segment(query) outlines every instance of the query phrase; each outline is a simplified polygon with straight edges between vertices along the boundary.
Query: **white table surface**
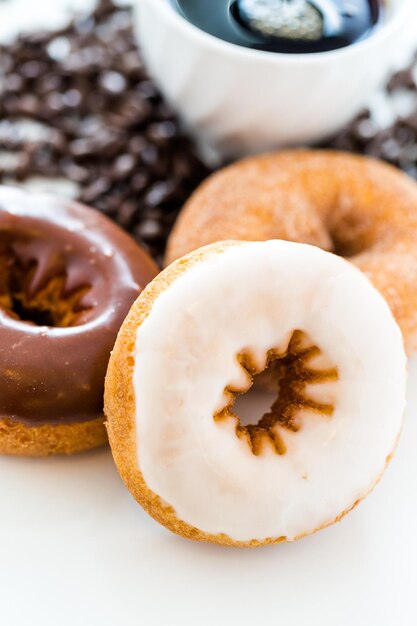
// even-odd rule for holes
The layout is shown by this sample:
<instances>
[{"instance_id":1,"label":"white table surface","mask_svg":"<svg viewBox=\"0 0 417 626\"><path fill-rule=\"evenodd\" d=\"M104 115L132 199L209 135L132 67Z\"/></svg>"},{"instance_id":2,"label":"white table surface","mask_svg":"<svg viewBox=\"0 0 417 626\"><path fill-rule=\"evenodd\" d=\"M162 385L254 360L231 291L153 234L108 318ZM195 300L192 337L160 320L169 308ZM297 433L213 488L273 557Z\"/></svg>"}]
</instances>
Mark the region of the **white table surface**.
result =
<instances>
[{"instance_id":1,"label":"white table surface","mask_svg":"<svg viewBox=\"0 0 417 626\"><path fill-rule=\"evenodd\" d=\"M415 626L417 622L417 392L417 358L411 368L409 402L404 431L396 455L382 481L370 496L341 522L317 534L298 542L254 549L236 549L189 542L168 532L145 514L124 487L113 464L110 452L105 449L76 457L40 460L0 457L0 623L5 626L157 626L254 625L269 624L291 626Z\"/></svg>"},{"instance_id":2,"label":"white table surface","mask_svg":"<svg viewBox=\"0 0 417 626\"><path fill-rule=\"evenodd\" d=\"M171 534L148 517L133 500L118 477L109 450L105 449L75 457L41 460L0 457L0 626L64 626L255 625L268 624L294 626L417 626L417 357L410 366L409 402L403 435L396 455L382 482L364 503L337 525L301 541L253 550L231 549L188 542ZM92 4L85 0L16 0L0 4L0 39L19 29L61 23L67 7Z\"/></svg>"}]
</instances>

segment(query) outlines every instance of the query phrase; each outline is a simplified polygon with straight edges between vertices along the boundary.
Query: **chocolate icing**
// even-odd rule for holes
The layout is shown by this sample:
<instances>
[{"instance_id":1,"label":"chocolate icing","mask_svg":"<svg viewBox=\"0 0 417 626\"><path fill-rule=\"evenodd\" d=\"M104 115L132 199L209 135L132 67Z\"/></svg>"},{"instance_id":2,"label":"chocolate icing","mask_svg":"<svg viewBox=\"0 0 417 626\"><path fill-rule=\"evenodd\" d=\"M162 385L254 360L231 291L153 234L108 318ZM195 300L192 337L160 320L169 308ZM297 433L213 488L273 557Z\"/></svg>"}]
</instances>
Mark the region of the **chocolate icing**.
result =
<instances>
[{"instance_id":1,"label":"chocolate icing","mask_svg":"<svg viewBox=\"0 0 417 626\"><path fill-rule=\"evenodd\" d=\"M157 274L157 267L150 258L127 234L105 217L94 210L71 201L44 195L34 195L18 189L0 187L0 419L5 417L30 425L69 423L92 420L103 415L103 395L104 379L110 354L119 329L131 305L144 287Z\"/></svg>"}]
</instances>

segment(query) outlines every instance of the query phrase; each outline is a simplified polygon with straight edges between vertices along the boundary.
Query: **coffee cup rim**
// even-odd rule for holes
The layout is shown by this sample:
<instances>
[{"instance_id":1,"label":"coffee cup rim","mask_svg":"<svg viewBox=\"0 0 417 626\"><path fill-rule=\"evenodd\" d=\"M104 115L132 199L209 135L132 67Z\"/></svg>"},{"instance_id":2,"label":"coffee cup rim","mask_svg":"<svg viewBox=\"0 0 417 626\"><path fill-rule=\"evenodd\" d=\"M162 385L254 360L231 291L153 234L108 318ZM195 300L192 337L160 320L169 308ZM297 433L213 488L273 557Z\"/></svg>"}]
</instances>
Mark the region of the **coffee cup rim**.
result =
<instances>
[{"instance_id":1,"label":"coffee cup rim","mask_svg":"<svg viewBox=\"0 0 417 626\"><path fill-rule=\"evenodd\" d=\"M249 60L275 64L286 63L295 65L306 64L318 64L335 59L339 59L363 53L374 46L384 42L390 35L398 30L405 21L414 0L388 0L397 5L394 14L388 18L386 22L377 27L374 32L362 40L345 47L323 52L291 54L251 49L225 41L204 31L190 22L176 11L171 0L142 0L142 2L152 3L164 19L170 21L173 26L181 31L185 36L193 38L198 44L233 57L238 57Z\"/></svg>"}]
</instances>

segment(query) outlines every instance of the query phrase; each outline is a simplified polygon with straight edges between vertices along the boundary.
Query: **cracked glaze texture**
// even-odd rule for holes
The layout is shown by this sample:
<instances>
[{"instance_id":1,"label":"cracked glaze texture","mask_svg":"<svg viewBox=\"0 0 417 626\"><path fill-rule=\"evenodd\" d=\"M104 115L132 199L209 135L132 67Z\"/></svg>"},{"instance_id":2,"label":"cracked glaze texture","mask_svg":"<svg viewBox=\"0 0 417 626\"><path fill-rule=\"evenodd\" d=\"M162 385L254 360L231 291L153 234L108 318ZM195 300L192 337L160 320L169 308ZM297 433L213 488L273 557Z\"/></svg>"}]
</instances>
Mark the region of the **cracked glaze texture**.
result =
<instances>
[{"instance_id":1,"label":"cracked glaze texture","mask_svg":"<svg viewBox=\"0 0 417 626\"><path fill-rule=\"evenodd\" d=\"M371 490L384 470L399 435L405 402L405 356L401 334L385 301L362 274L347 261L311 246L279 241L242 243L210 256L184 272L156 300L149 315L137 330L134 378L138 466L149 488L175 510L176 517L206 533L226 535L235 541L262 541L272 537L298 538L334 521ZM237 356L250 353L252 368L261 372L266 366L269 351L285 354L296 329L305 333L320 350L315 366L319 369L337 368L338 379L305 387L305 396L335 408L328 416L305 405L297 411L297 430L275 426L285 447L285 455L266 445L255 456L244 438L237 436L235 419L214 419L230 402L230 391L248 388L248 374Z\"/></svg>"}]
</instances>

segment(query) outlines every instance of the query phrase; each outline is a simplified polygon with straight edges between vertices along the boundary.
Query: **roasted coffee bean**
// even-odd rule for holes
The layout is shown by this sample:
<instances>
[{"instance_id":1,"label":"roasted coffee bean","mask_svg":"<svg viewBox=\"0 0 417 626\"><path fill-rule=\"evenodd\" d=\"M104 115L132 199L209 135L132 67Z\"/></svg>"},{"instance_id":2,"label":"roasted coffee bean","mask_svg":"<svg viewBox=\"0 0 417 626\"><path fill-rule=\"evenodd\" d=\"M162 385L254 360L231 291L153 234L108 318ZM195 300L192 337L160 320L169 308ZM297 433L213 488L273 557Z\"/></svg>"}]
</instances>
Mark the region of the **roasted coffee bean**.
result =
<instances>
[{"instance_id":1,"label":"roasted coffee bean","mask_svg":"<svg viewBox=\"0 0 417 626\"><path fill-rule=\"evenodd\" d=\"M34 60L32 61L28 61L24 63L20 67L20 72L21 76L27 79L34 79L42 75L47 69L46 64Z\"/></svg>"},{"instance_id":2,"label":"roasted coffee bean","mask_svg":"<svg viewBox=\"0 0 417 626\"><path fill-rule=\"evenodd\" d=\"M413 131L417 132L417 109L415 112L407 117L403 118L401 118L402 123L407 127Z\"/></svg>"},{"instance_id":3,"label":"roasted coffee bean","mask_svg":"<svg viewBox=\"0 0 417 626\"><path fill-rule=\"evenodd\" d=\"M157 147L151 144L147 143L139 153L139 157L143 165L148 166L152 172L157 165L158 165L159 161L159 155ZM160 164L164 166L164 163Z\"/></svg>"},{"instance_id":4,"label":"roasted coffee bean","mask_svg":"<svg viewBox=\"0 0 417 626\"><path fill-rule=\"evenodd\" d=\"M362 111L356 118L329 141L321 146L360 153L384 160L402 169L411 176L417 179L417 87L416 83L417 69L417 55L412 65L408 68L393 75L388 82L386 89L388 98L397 93L407 90L412 97L412 112L406 117L397 117L392 124L387 127L380 127L370 111L366 110Z\"/></svg>"},{"instance_id":5,"label":"roasted coffee bean","mask_svg":"<svg viewBox=\"0 0 417 626\"><path fill-rule=\"evenodd\" d=\"M62 98L64 105L70 108L74 108L78 107L81 103L83 96L79 90L72 88L62 94Z\"/></svg>"},{"instance_id":6,"label":"roasted coffee bean","mask_svg":"<svg viewBox=\"0 0 417 626\"><path fill-rule=\"evenodd\" d=\"M136 50L131 50L123 54L118 65L120 72L126 77L134 81L138 80L145 77L145 70L144 65L138 54Z\"/></svg>"},{"instance_id":7,"label":"roasted coffee bean","mask_svg":"<svg viewBox=\"0 0 417 626\"><path fill-rule=\"evenodd\" d=\"M114 95L123 93L127 86L127 82L124 76L119 72L112 71L103 72L100 76L99 81L100 86L104 89L109 93Z\"/></svg>"},{"instance_id":8,"label":"roasted coffee bean","mask_svg":"<svg viewBox=\"0 0 417 626\"><path fill-rule=\"evenodd\" d=\"M151 124L148 129L147 133L147 137L152 141L157 144L161 145L165 145L168 141L175 137L178 132L177 127L173 121L162 121L162 122Z\"/></svg>"},{"instance_id":9,"label":"roasted coffee bean","mask_svg":"<svg viewBox=\"0 0 417 626\"><path fill-rule=\"evenodd\" d=\"M78 199L92 205L116 221L147 247L157 260L161 260L167 236L179 210L191 192L209 172L196 155L193 145L184 134L172 109L162 98L157 88L148 76L132 30L131 8L114 5L110 0L100 0L92 13L75 19L67 26L57 31L25 34L9 45L0 46L0 74L2 78L0 96L0 152L10 152L12 168L0 170L0 180L24 180L31 177L65 177L78 184ZM34 121L47 130L36 139L27 137L18 129L22 118Z\"/></svg>"},{"instance_id":10,"label":"roasted coffee bean","mask_svg":"<svg viewBox=\"0 0 417 626\"><path fill-rule=\"evenodd\" d=\"M95 151L93 141L88 139L76 139L69 144L70 154L76 159L83 159L81 158L86 157L95 156Z\"/></svg>"},{"instance_id":11,"label":"roasted coffee bean","mask_svg":"<svg viewBox=\"0 0 417 626\"><path fill-rule=\"evenodd\" d=\"M89 170L84 167L79 166L79 165L72 161L64 158L61 162L60 167L62 174L71 180L82 185L87 183L89 179ZM85 187L80 193L80 199L84 197L84 195L89 187Z\"/></svg>"},{"instance_id":12,"label":"roasted coffee bean","mask_svg":"<svg viewBox=\"0 0 417 626\"><path fill-rule=\"evenodd\" d=\"M113 177L116 179L125 179L131 175L136 165L137 161L134 155L128 153L118 156L114 163L113 170Z\"/></svg>"},{"instance_id":13,"label":"roasted coffee bean","mask_svg":"<svg viewBox=\"0 0 417 626\"><path fill-rule=\"evenodd\" d=\"M142 171L133 175L130 181L130 184L133 191L137 193L144 191L148 187L149 183L149 174Z\"/></svg>"},{"instance_id":14,"label":"roasted coffee bean","mask_svg":"<svg viewBox=\"0 0 417 626\"><path fill-rule=\"evenodd\" d=\"M45 102L46 107L49 113L53 114L61 112L65 107L64 101L61 93L54 91L47 95Z\"/></svg>"},{"instance_id":15,"label":"roasted coffee bean","mask_svg":"<svg viewBox=\"0 0 417 626\"><path fill-rule=\"evenodd\" d=\"M148 219L141 222L141 224L137 226L137 232L140 237L146 241L150 241L161 238L163 235L163 230L159 221L152 219Z\"/></svg>"},{"instance_id":16,"label":"roasted coffee bean","mask_svg":"<svg viewBox=\"0 0 417 626\"><path fill-rule=\"evenodd\" d=\"M10 73L5 77L4 82L4 89L7 91L16 93L22 90L24 85L24 80L20 74L14 73Z\"/></svg>"},{"instance_id":17,"label":"roasted coffee bean","mask_svg":"<svg viewBox=\"0 0 417 626\"><path fill-rule=\"evenodd\" d=\"M106 177L100 177L83 190L80 199L84 202L91 204L95 202L100 196L107 193L111 189L112 183L111 179Z\"/></svg>"},{"instance_id":18,"label":"roasted coffee bean","mask_svg":"<svg viewBox=\"0 0 417 626\"><path fill-rule=\"evenodd\" d=\"M153 207L157 207L163 205L169 201L175 198L177 191L177 184L173 181L165 181L163 182L158 182L152 185L152 186L147 193L144 198L147 205Z\"/></svg>"},{"instance_id":19,"label":"roasted coffee bean","mask_svg":"<svg viewBox=\"0 0 417 626\"><path fill-rule=\"evenodd\" d=\"M377 135L378 129L377 125L370 119L361 119L353 126L353 130L356 136L359 141L368 141L372 139Z\"/></svg>"},{"instance_id":20,"label":"roasted coffee bean","mask_svg":"<svg viewBox=\"0 0 417 626\"><path fill-rule=\"evenodd\" d=\"M17 113L21 115L37 116L40 110L40 103L37 97L29 93L26 93L17 99Z\"/></svg>"},{"instance_id":21,"label":"roasted coffee bean","mask_svg":"<svg viewBox=\"0 0 417 626\"><path fill-rule=\"evenodd\" d=\"M69 54L71 50L71 45L70 40L66 37L61 36L60 38L59 36L51 40L47 46L47 52L50 58L57 62L64 60Z\"/></svg>"},{"instance_id":22,"label":"roasted coffee bean","mask_svg":"<svg viewBox=\"0 0 417 626\"><path fill-rule=\"evenodd\" d=\"M415 90L416 86L416 82L414 77L413 68L407 68L409 69L402 70L394 74L390 79L387 85L387 91L391 93L399 89Z\"/></svg>"},{"instance_id":23,"label":"roasted coffee bean","mask_svg":"<svg viewBox=\"0 0 417 626\"><path fill-rule=\"evenodd\" d=\"M118 203L118 217L120 225L127 229L131 228L135 218L137 210L137 206L135 202L126 200L128 201L123 201Z\"/></svg>"}]
</instances>

